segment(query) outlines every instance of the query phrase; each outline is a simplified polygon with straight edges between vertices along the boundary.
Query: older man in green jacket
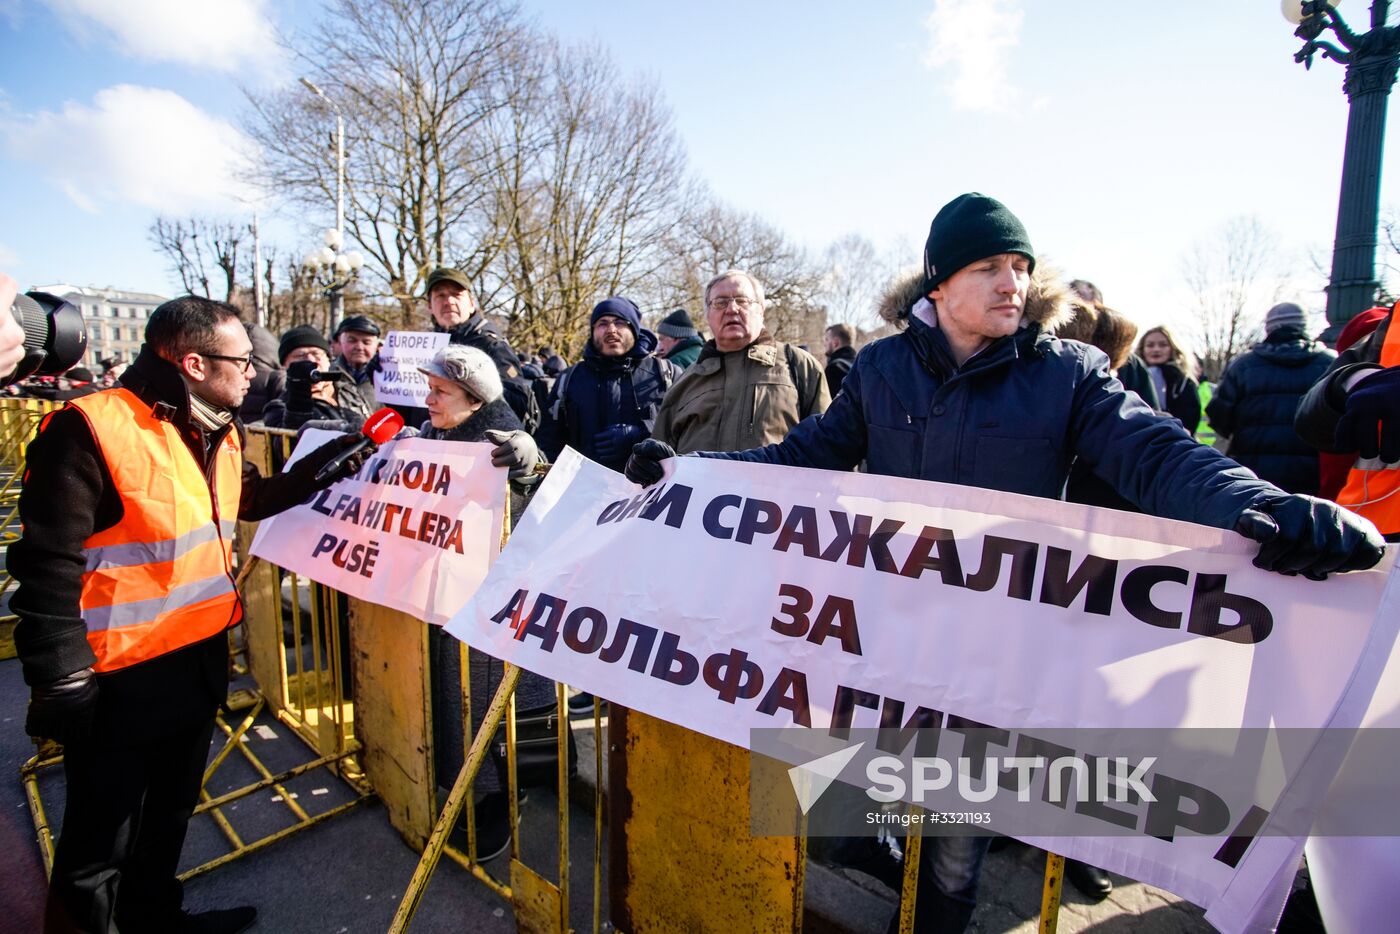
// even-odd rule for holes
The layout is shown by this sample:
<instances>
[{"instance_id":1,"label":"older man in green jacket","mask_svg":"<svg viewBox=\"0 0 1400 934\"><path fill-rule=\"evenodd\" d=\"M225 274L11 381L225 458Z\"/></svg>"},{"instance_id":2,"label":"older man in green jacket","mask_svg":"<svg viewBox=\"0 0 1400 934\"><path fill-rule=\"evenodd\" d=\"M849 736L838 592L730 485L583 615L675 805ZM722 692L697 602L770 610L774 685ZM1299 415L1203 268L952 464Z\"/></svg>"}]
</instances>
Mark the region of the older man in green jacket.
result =
<instances>
[{"instance_id":1,"label":"older man in green jacket","mask_svg":"<svg viewBox=\"0 0 1400 934\"><path fill-rule=\"evenodd\" d=\"M705 290L706 318L713 338L706 342L697 360L668 391L658 415L651 435L683 453L695 451L738 451L781 441L792 427L808 416L824 412L831 400L820 363L812 355L798 347L776 341L764 327L765 300L762 286L753 276L741 270L727 270L708 283Z\"/></svg>"}]
</instances>

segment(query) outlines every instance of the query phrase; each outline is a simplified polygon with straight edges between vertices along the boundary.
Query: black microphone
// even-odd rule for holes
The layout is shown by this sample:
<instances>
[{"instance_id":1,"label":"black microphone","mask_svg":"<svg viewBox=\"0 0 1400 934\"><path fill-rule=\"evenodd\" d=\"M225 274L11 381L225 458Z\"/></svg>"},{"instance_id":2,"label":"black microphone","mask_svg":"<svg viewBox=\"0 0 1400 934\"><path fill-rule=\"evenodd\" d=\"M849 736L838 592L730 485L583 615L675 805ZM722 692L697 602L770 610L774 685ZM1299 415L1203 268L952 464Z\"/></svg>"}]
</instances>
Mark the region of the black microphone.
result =
<instances>
[{"instance_id":1,"label":"black microphone","mask_svg":"<svg viewBox=\"0 0 1400 934\"><path fill-rule=\"evenodd\" d=\"M374 412L361 428L363 437L326 463L315 475L315 482L323 482L336 474L350 460L371 444L377 445L382 444L392 439L404 425L404 418L393 409L386 407Z\"/></svg>"}]
</instances>

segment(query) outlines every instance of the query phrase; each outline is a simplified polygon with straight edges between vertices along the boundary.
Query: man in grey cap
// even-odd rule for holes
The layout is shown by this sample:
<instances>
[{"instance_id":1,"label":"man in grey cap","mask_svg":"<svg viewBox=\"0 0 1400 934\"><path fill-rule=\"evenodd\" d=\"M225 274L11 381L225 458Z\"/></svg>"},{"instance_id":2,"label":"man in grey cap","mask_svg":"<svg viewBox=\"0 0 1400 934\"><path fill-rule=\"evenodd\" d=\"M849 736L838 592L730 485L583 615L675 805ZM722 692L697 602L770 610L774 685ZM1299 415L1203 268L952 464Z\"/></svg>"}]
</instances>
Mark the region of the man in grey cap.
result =
<instances>
[{"instance_id":1,"label":"man in grey cap","mask_svg":"<svg viewBox=\"0 0 1400 934\"><path fill-rule=\"evenodd\" d=\"M1319 464L1316 450L1294 431L1294 416L1301 399L1327 370L1336 354L1308 336L1306 313L1297 303L1283 302L1270 309L1265 320L1265 339L1229 363L1204 414L1217 433L1229 437L1228 455L1263 478L1292 493L1315 495L1319 487Z\"/></svg>"},{"instance_id":2,"label":"man in grey cap","mask_svg":"<svg viewBox=\"0 0 1400 934\"><path fill-rule=\"evenodd\" d=\"M660 356L670 362L679 369L683 371L697 360L704 344L690 317L684 308L678 308L658 324L656 332Z\"/></svg>"},{"instance_id":3,"label":"man in grey cap","mask_svg":"<svg viewBox=\"0 0 1400 934\"><path fill-rule=\"evenodd\" d=\"M362 314L345 318L337 327L332 340L333 349L338 352L333 364L350 377L350 382L342 385L343 390L358 394L369 410L373 411L379 407L374 395L373 374L378 368L378 353L380 342L381 330L375 322Z\"/></svg>"}]
</instances>

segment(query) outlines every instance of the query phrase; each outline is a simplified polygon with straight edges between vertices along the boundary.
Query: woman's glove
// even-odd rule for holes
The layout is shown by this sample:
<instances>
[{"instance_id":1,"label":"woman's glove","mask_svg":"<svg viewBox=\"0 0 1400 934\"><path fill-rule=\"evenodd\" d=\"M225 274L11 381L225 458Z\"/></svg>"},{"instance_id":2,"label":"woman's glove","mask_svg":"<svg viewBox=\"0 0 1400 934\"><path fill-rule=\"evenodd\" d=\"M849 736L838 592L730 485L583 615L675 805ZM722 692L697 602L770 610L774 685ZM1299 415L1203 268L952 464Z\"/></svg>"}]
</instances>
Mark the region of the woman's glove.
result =
<instances>
[{"instance_id":1,"label":"woman's glove","mask_svg":"<svg viewBox=\"0 0 1400 934\"><path fill-rule=\"evenodd\" d=\"M509 478L515 480L532 474L540 461L539 450L533 438L524 430L509 431L490 429L484 433L496 446L492 451L492 462L494 466L509 468Z\"/></svg>"}]
</instances>

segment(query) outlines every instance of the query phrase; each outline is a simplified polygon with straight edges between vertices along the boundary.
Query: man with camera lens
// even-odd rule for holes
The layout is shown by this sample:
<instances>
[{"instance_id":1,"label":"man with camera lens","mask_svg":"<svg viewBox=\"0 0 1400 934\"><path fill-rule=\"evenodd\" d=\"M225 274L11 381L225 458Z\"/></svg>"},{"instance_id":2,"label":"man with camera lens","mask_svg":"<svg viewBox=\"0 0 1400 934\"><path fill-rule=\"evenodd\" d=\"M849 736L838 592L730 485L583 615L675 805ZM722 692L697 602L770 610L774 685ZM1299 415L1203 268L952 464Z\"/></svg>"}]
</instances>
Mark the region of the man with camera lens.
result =
<instances>
[{"instance_id":1,"label":"man with camera lens","mask_svg":"<svg viewBox=\"0 0 1400 934\"><path fill-rule=\"evenodd\" d=\"M296 429L313 420L343 422L346 430L357 430L374 410L362 395L353 389L351 377L341 369L331 367L331 346L317 329L307 324L290 329L282 335L279 347L279 357L286 372L285 388L279 396L268 403L263 412L263 423L269 427Z\"/></svg>"},{"instance_id":2,"label":"man with camera lens","mask_svg":"<svg viewBox=\"0 0 1400 934\"><path fill-rule=\"evenodd\" d=\"M28 450L19 510L24 536L9 549L8 568L19 586L10 605L19 618L14 639L31 696L26 725L29 735L63 742L67 803L52 870L45 925L46 931L123 932L238 932L252 924L257 913L249 906L188 915L176 873L189 818L198 800L218 707L227 698L229 629L243 618L235 582L232 542L236 520L258 521L292 506L360 467L373 448L357 433L333 439L281 474L265 478L243 459L242 429L235 415L250 385L252 344L234 306L188 295L157 306L146 325L145 345L117 387L83 397L45 418ZM317 482L317 472L348 450L355 451L330 477Z\"/></svg>"}]
</instances>

